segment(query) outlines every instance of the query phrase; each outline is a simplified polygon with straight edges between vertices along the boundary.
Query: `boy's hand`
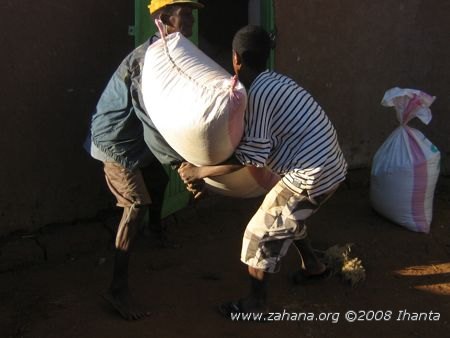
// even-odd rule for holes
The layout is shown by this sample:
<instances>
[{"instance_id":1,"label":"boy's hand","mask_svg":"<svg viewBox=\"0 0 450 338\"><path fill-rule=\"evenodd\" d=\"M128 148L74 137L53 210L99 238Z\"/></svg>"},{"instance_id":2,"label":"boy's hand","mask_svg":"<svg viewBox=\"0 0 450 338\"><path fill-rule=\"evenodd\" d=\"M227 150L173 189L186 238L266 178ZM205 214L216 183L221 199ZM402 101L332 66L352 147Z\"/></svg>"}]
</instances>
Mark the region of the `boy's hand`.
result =
<instances>
[{"instance_id":1,"label":"boy's hand","mask_svg":"<svg viewBox=\"0 0 450 338\"><path fill-rule=\"evenodd\" d=\"M199 198L203 194L204 188L204 180L199 175L199 168L188 162L183 162L178 169L178 172L181 178L186 185L187 190L193 194L195 199Z\"/></svg>"},{"instance_id":2,"label":"boy's hand","mask_svg":"<svg viewBox=\"0 0 450 338\"><path fill-rule=\"evenodd\" d=\"M181 178L185 184L196 184L196 182L201 180L204 178L200 176L200 168L195 166L192 164L187 162L183 162L178 169L178 172Z\"/></svg>"}]
</instances>

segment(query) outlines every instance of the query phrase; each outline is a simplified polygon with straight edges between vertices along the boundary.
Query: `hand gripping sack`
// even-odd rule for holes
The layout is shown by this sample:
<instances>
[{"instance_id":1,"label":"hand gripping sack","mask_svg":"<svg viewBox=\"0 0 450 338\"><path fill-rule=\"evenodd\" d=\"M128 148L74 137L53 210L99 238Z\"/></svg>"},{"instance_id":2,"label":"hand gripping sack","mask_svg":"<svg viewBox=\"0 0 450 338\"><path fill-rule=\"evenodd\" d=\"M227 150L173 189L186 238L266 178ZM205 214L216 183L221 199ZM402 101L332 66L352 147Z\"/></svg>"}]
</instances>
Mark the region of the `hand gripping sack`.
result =
<instances>
[{"instance_id":1,"label":"hand gripping sack","mask_svg":"<svg viewBox=\"0 0 450 338\"><path fill-rule=\"evenodd\" d=\"M180 33L173 33L166 36L150 45L146 53L143 70L142 81L142 91L145 107L150 117L158 130L172 148L188 161L196 165L213 165L224 161L230 157L242 137L247 96L244 86L201 51L191 42Z\"/></svg>"},{"instance_id":2,"label":"hand gripping sack","mask_svg":"<svg viewBox=\"0 0 450 338\"><path fill-rule=\"evenodd\" d=\"M397 118L401 125L392 133L375 154L372 165L370 190L371 202L374 209L392 221L413 231L429 233L432 218L434 191L439 174L440 154L437 148L419 131L406 125L410 120L417 116L423 123L428 124L431 119L431 112L429 107L436 98L418 90L394 88L386 92L382 101L382 106L395 107Z\"/></svg>"}]
</instances>

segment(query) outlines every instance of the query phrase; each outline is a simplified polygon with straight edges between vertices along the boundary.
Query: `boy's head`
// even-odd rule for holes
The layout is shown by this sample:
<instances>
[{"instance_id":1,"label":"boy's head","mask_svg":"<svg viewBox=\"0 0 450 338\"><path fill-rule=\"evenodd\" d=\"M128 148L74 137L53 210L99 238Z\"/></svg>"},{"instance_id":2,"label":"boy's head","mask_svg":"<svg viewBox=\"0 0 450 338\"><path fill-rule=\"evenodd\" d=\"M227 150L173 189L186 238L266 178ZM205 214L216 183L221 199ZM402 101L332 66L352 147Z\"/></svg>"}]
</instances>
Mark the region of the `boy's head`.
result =
<instances>
[{"instance_id":1,"label":"boy's head","mask_svg":"<svg viewBox=\"0 0 450 338\"><path fill-rule=\"evenodd\" d=\"M189 37L192 35L192 31L195 20L194 21L193 10L195 9L204 8L202 4L195 1L179 0L151 0L148 6L151 16L155 19L159 19L166 25L167 33L181 32L185 37Z\"/></svg>"},{"instance_id":2,"label":"boy's head","mask_svg":"<svg viewBox=\"0 0 450 338\"><path fill-rule=\"evenodd\" d=\"M240 68L243 66L248 68L254 71L261 72L265 70L267 65L267 61L269 57L273 42L268 33L261 27L253 25L249 25L240 29L235 35L232 42L233 56L233 66L236 74L239 74Z\"/></svg>"}]
</instances>

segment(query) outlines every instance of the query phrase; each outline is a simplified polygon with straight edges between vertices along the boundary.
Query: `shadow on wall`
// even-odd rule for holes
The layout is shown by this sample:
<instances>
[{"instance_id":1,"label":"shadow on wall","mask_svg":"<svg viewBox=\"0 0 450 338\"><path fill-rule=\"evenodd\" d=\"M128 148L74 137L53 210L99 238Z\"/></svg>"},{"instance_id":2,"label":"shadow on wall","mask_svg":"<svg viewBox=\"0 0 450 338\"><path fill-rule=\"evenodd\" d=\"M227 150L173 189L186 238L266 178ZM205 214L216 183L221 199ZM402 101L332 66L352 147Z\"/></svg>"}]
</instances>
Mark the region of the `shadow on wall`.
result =
<instances>
[{"instance_id":1,"label":"shadow on wall","mask_svg":"<svg viewBox=\"0 0 450 338\"><path fill-rule=\"evenodd\" d=\"M4 66L2 73L2 93L7 100L3 100L1 107L2 119L2 131L0 135L0 151L3 159L0 174L4 179L0 193L0 235L20 229L35 229L48 223L69 221L89 216L109 204L110 200L105 193L102 169L81 149L88 130L88 121L102 90L112 73L120 62L133 48L133 38L128 35L128 27L133 21L133 3L129 1L112 2L104 0L90 1L82 0L73 2L36 2L2 1L0 5L0 20L2 24L1 45L5 53L0 53L0 61Z\"/></svg>"}]
</instances>

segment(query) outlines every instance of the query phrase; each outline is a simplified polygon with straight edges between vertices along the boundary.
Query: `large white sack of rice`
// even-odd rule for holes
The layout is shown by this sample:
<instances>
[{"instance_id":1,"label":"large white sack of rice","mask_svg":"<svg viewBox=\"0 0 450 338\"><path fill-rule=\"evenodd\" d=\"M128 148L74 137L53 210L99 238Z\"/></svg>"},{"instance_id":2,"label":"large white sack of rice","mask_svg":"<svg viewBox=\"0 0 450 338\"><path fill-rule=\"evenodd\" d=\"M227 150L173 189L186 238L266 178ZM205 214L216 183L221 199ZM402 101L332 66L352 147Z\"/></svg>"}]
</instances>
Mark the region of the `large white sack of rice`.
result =
<instances>
[{"instance_id":1,"label":"large white sack of rice","mask_svg":"<svg viewBox=\"0 0 450 338\"><path fill-rule=\"evenodd\" d=\"M244 116L247 100L247 96L244 86L191 42L180 33L172 33L150 45L146 53L142 77L142 93L146 110L158 130L172 148L188 161L196 165L211 165L220 163L230 157L242 137L244 124Z\"/></svg>"}]
</instances>

